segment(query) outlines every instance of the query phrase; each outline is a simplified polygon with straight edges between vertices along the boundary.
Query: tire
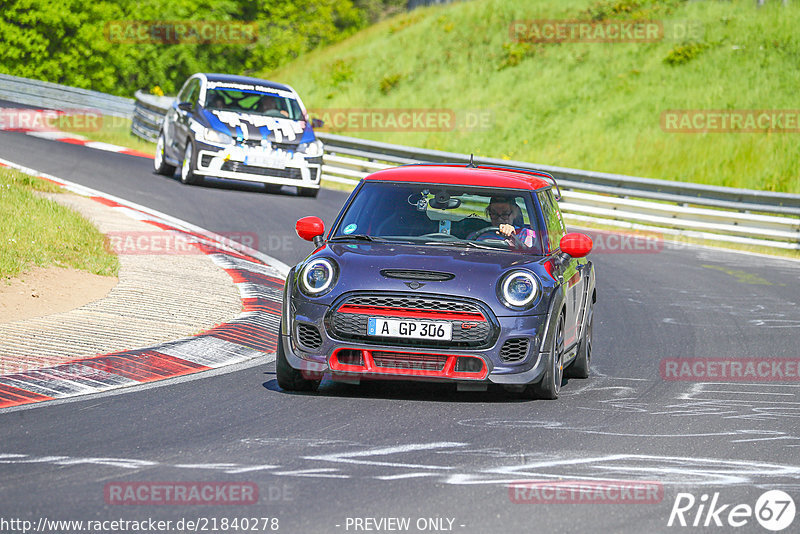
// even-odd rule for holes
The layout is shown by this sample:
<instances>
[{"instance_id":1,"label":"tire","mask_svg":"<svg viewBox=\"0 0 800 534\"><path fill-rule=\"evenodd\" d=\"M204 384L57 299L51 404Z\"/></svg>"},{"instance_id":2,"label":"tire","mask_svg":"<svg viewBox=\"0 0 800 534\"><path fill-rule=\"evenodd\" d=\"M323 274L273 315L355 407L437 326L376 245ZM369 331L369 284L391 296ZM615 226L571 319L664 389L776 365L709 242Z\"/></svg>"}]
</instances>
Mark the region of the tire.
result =
<instances>
[{"instance_id":1,"label":"tire","mask_svg":"<svg viewBox=\"0 0 800 534\"><path fill-rule=\"evenodd\" d=\"M563 366L564 344L563 334L564 330L564 315L559 315L551 349L546 358L546 369L540 382L528 385L526 389L527 396L533 398L553 400L557 399L559 395L563 378Z\"/></svg>"},{"instance_id":2,"label":"tire","mask_svg":"<svg viewBox=\"0 0 800 534\"><path fill-rule=\"evenodd\" d=\"M194 184L198 184L202 182L202 178L196 175L195 174L197 156L194 148L194 144L191 139L187 139L181 171L181 182L188 185Z\"/></svg>"},{"instance_id":3,"label":"tire","mask_svg":"<svg viewBox=\"0 0 800 534\"><path fill-rule=\"evenodd\" d=\"M285 391L316 391L321 381L322 380L309 380L303 377L302 372L290 366L286 358L281 334L280 336L281 329L279 328L279 334L276 353L276 370L278 385Z\"/></svg>"},{"instance_id":4,"label":"tire","mask_svg":"<svg viewBox=\"0 0 800 534\"><path fill-rule=\"evenodd\" d=\"M575 360L565 371L567 378L575 378L584 379L589 377L590 369L592 345L593 315L593 311L592 304L589 304L589 319L583 336L580 342Z\"/></svg>"},{"instance_id":5,"label":"tire","mask_svg":"<svg viewBox=\"0 0 800 534\"><path fill-rule=\"evenodd\" d=\"M163 132L159 132L154 160L154 169L157 174L168 176L172 176L176 170L175 166L167 164L165 161L165 141Z\"/></svg>"},{"instance_id":6,"label":"tire","mask_svg":"<svg viewBox=\"0 0 800 534\"><path fill-rule=\"evenodd\" d=\"M316 198L318 194L319 190L318 188L308 188L298 187L298 192L299 196L306 197Z\"/></svg>"}]
</instances>

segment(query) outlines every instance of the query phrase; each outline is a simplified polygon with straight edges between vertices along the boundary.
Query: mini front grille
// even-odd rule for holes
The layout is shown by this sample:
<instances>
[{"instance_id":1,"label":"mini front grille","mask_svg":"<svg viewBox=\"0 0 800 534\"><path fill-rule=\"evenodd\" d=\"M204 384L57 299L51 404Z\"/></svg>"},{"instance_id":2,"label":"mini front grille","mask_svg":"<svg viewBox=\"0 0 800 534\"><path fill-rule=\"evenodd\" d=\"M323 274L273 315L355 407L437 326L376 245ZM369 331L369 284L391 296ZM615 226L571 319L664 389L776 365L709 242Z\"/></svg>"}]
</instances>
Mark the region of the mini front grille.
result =
<instances>
[{"instance_id":1,"label":"mini front grille","mask_svg":"<svg viewBox=\"0 0 800 534\"><path fill-rule=\"evenodd\" d=\"M466 301L428 296L378 295L356 295L333 307L327 318L327 327L331 336L344 341L365 342L376 345L398 345L423 348L484 348L490 346L496 338L497 330L489 315L477 304ZM427 320L441 322L451 323L451 340L420 339L401 337L386 337L367 334L369 317L380 317L385 319L407 321L412 320L416 321Z\"/></svg>"},{"instance_id":2,"label":"mini front grille","mask_svg":"<svg viewBox=\"0 0 800 534\"><path fill-rule=\"evenodd\" d=\"M408 280L441 281L445 281L453 279L456 275L449 273L432 271L414 270L390 269L384 269L380 271L383 276L389 278Z\"/></svg>"},{"instance_id":3,"label":"mini front grille","mask_svg":"<svg viewBox=\"0 0 800 534\"><path fill-rule=\"evenodd\" d=\"M298 323L297 330L297 336L300 344L310 349L318 349L322 344L322 338L317 328L313 325L302 323Z\"/></svg>"},{"instance_id":4,"label":"mini front grille","mask_svg":"<svg viewBox=\"0 0 800 534\"><path fill-rule=\"evenodd\" d=\"M442 371L447 361L447 356L406 353L373 352L372 356L376 366L384 368L433 371Z\"/></svg>"},{"instance_id":5,"label":"mini front grille","mask_svg":"<svg viewBox=\"0 0 800 534\"><path fill-rule=\"evenodd\" d=\"M201 159L201 166L204 167L208 167L210 164L213 157L212 155L208 154L204 154Z\"/></svg>"},{"instance_id":6,"label":"mini front grille","mask_svg":"<svg viewBox=\"0 0 800 534\"><path fill-rule=\"evenodd\" d=\"M502 360L509 363L521 361L527 356L529 348L529 338L510 338L505 341L500 352L500 356Z\"/></svg>"}]
</instances>

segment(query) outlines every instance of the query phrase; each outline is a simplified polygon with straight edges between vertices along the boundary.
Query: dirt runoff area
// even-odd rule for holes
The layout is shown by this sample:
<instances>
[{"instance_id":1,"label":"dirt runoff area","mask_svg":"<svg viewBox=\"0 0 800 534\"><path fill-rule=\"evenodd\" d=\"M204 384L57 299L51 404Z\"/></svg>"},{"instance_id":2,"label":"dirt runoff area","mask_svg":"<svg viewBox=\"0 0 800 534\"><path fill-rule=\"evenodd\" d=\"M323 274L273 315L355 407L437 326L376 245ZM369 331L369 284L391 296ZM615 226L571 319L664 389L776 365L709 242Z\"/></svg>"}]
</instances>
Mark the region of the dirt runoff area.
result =
<instances>
[{"instance_id":1,"label":"dirt runoff area","mask_svg":"<svg viewBox=\"0 0 800 534\"><path fill-rule=\"evenodd\" d=\"M0 323L5 323L69 311L103 298L117 285L118 281L116 277L101 276L69 268L51 267L47 268L35 267L14 279L0 279Z\"/></svg>"}]
</instances>

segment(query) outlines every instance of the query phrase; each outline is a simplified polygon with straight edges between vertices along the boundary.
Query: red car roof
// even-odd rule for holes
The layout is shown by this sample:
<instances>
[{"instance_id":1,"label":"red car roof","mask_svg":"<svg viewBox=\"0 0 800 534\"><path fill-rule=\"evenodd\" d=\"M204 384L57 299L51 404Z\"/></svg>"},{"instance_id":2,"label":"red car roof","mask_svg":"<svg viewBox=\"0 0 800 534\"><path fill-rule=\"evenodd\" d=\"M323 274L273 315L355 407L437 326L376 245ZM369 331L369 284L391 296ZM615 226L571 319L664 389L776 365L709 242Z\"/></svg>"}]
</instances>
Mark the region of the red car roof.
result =
<instances>
[{"instance_id":1,"label":"red car roof","mask_svg":"<svg viewBox=\"0 0 800 534\"><path fill-rule=\"evenodd\" d=\"M514 189L536 190L552 186L551 182L545 179L545 173L540 176L510 170L479 167L433 165L413 165L397 167L379 171L366 177L365 180L374 181L417 182L422 183L496 187Z\"/></svg>"}]
</instances>

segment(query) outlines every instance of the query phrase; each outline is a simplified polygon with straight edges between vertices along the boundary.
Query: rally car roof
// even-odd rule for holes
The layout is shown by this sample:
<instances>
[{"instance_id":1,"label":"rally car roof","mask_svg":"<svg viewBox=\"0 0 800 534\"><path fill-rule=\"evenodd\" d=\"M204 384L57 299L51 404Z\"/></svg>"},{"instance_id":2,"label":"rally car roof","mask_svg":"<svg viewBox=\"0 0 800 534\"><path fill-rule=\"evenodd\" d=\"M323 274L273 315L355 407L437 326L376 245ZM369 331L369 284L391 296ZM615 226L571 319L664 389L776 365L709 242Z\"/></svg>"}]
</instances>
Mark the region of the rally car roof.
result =
<instances>
[{"instance_id":1,"label":"rally car roof","mask_svg":"<svg viewBox=\"0 0 800 534\"><path fill-rule=\"evenodd\" d=\"M294 91L290 86L262 79L244 76L215 73L204 73L207 80L211 82L224 83L260 85L271 88L294 92Z\"/></svg>"},{"instance_id":2,"label":"rally car roof","mask_svg":"<svg viewBox=\"0 0 800 534\"><path fill-rule=\"evenodd\" d=\"M448 164L416 164L396 167L376 172L366 177L366 181L387 181L458 185L496 187L515 189L536 190L550 187L556 183L554 179L550 174L526 170L500 167L482 166L471 166Z\"/></svg>"}]
</instances>

